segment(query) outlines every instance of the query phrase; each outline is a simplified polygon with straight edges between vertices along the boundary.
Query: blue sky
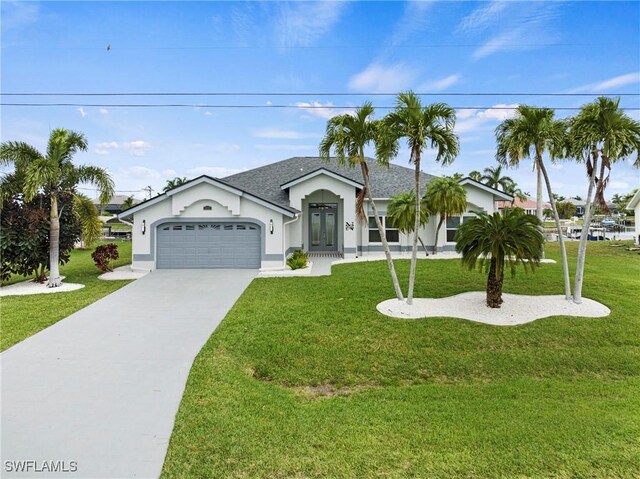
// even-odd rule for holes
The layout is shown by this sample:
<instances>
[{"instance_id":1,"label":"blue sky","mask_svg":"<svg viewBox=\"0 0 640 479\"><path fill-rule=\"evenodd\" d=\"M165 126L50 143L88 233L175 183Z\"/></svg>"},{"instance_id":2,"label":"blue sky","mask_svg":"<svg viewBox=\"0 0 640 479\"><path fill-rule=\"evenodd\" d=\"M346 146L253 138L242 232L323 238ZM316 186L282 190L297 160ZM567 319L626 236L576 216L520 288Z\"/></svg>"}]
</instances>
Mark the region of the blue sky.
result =
<instances>
[{"instance_id":1,"label":"blue sky","mask_svg":"<svg viewBox=\"0 0 640 479\"><path fill-rule=\"evenodd\" d=\"M43 150L51 128L62 127L86 133L90 151L77 155L77 161L105 166L112 174L118 190L143 197L142 188L150 185L158 191L173 176L225 175L294 156L315 156L328 118L371 99L380 118L394 102L393 96L372 96L411 89L430 94L422 102L444 101L458 108L457 130L462 149L454 164L444 169L435 163L432 152L426 152L423 169L432 174L464 173L495 164L494 128L520 103L573 109L593 99L596 93L640 93L640 2L97 2L2 2L2 93L121 93L130 92L285 93L290 95L233 96L97 97L2 97L3 103L25 102L103 104L185 104L179 108L120 108L112 106L2 107L2 140L24 140ZM587 194L583 168L568 161L550 168L554 189L565 196ZM625 162L614 166L608 194L625 193L640 185L640 173ZM529 162L507 172L524 190L535 194L535 178ZM507 93L585 93L589 96L538 97ZM622 97L622 107L640 108L639 96ZM498 93L493 96L445 96L452 93ZM395 162L406 165L409 153L404 149ZM261 108L213 108L217 105L247 105ZM557 110L558 117L576 113L571 110ZM638 110L628 112L638 120Z\"/></svg>"}]
</instances>

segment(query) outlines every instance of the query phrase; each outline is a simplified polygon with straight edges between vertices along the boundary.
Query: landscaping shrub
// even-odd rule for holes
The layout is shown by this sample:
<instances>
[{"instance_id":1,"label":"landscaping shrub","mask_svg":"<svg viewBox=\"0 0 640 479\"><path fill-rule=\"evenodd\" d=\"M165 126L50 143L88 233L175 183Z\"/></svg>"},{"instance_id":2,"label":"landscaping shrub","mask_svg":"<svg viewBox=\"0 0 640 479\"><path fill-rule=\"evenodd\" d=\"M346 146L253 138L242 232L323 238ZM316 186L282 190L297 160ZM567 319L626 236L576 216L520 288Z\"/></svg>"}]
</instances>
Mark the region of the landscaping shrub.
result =
<instances>
[{"instance_id":1,"label":"landscaping shrub","mask_svg":"<svg viewBox=\"0 0 640 479\"><path fill-rule=\"evenodd\" d=\"M292 256L287 259L287 264L292 270L301 269L306 267L308 263L308 255L301 250L297 250L293 252Z\"/></svg>"},{"instance_id":2,"label":"landscaping shrub","mask_svg":"<svg viewBox=\"0 0 640 479\"><path fill-rule=\"evenodd\" d=\"M107 272L114 271L111 262L119 258L118 247L115 243L110 243L104 245L98 246L95 250L91 255L96 265L102 272Z\"/></svg>"}]
</instances>

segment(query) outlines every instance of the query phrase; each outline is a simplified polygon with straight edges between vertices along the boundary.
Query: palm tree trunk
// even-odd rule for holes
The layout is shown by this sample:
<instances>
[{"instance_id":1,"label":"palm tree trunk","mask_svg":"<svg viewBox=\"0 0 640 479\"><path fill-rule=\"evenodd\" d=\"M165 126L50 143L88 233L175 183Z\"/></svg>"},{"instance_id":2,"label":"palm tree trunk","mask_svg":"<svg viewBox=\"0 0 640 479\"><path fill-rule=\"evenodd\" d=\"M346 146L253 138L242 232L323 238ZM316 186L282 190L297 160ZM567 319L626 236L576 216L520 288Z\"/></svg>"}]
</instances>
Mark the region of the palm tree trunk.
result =
<instances>
[{"instance_id":1,"label":"palm tree trunk","mask_svg":"<svg viewBox=\"0 0 640 479\"><path fill-rule=\"evenodd\" d=\"M544 220L543 205L543 194L542 177L542 173L536 162L537 178L536 204L536 215L541 222L541 224ZM544 249L544 243L543 248L541 258L545 258Z\"/></svg>"},{"instance_id":2,"label":"palm tree trunk","mask_svg":"<svg viewBox=\"0 0 640 479\"><path fill-rule=\"evenodd\" d=\"M47 286L51 288L60 286L61 280L59 273L59 248L60 228L57 198L56 193L51 193L50 198L51 202L50 221L50 242L49 255L50 263L49 267L50 273Z\"/></svg>"},{"instance_id":3,"label":"palm tree trunk","mask_svg":"<svg viewBox=\"0 0 640 479\"><path fill-rule=\"evenodd\" d=\"M439 231L446 218L446 215L442 214L441 214L435 233L435 241L433 254L435 255L437 254L438 242Z\"/></svg>"},{"instance_id":4,"label":"palm tree trunk","mask_svg":"<svg viewBox=\"0 0 640 479\"><path fill-rule=\"evenodd\" d=\"M487 283L486 299L488 307L495 308L500 308L503 301L502 296L503 281L504 271L499 276L497 273L497 258L492 257L491 260Z\"/></svg>"},{"instance_id":5,"label":"palm tree trunk","mask_svg":"<svg viewBox=\"0 0 640 479\"><path fill-rule=\"evenodd\" d=\"M565 298L568 302L572 299L568 263L568 262L564 240L562 233L559 217L556 206L554 197L553 196L549 177L541 157L540 155L537 160L539 172L541 171L545 181L548 195L556 226L558 233L560 248L563 273L565 292Z\"/></svg>"},{"instance_id":6,"label":"palm tree trunk","mask_svg":"<svg viewBox=\"0 0 640 479\"><path fill-rule=\"evenodd\" d=\"M592 215L592 199L595 183L598 159L598 153L596 149L592 152L593 160L593 168L589 180L589 184L584 213L583 218L583 226L581 232L581 236L578 251L576 270L574 284L574 292L573 297L574 303L579 304L582 302L582 291L587 244L587 238Z\"/></svg>"},{"instance_id":7,"label":"palm tree trunk","mask_svg":"<svg viewBox=\"0 0 640 479\"><path fill-rule=\"evenodd\" d=\"M418 236L418 239L424 250L427 257L429 255L428 252L427 248L422 239Z\"/></svg>"},{"instance_id":8,"label":"palm tree trunk","mask_svg":"<svg viewBox=\"0 0 640 479\"><path fill-rule=\"evenodd\" d=\"M420 151L416 151L414 156L415 172L415 215L414 232L410 270L407 302L408 306L413 304L413 297L415 281L415 277L417 261L418 237L420 225L421 200L420 191Z\"/></svg>"},{"instance_id":9,"label":"palm tree trunk","mask_svg":"<svg viewBox=\"0 0 640 479\"><path fill-rule=\"evenodd\" d=\"M404 299L400 286L388 243L386 238L386 234L381 222L373 197L370 186L369 177L366 164L362 161L361 166L364 182L364 186L366 190L369 201L374 214L375 221L379 231L383 248L391 276L397 300L403 301Z\"/></svg>"}]
</instances>

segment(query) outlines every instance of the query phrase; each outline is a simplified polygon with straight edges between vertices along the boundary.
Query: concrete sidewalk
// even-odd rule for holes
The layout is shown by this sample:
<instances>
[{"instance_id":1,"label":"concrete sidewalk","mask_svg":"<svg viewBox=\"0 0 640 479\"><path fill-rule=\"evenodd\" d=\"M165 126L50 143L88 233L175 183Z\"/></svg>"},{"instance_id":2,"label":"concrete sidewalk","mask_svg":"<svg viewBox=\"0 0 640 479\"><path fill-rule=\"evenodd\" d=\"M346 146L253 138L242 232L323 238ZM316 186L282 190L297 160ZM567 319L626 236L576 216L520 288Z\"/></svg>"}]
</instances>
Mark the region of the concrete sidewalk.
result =
<instances>
[{"instance_id":1,"label":"concrete sidewalk","mask_svg":"<svg viewBox=\"0 0 640 479\"><path fill-rule=\"evenodd\" d=\"M2 402L2 477L155 478L160 474L176 414L193 360L214 330L258 272L251 270L162 270L153 272L18 344L1 354ZM13 472L26 467L28 472Z\"/></svg>"}]
</instances>

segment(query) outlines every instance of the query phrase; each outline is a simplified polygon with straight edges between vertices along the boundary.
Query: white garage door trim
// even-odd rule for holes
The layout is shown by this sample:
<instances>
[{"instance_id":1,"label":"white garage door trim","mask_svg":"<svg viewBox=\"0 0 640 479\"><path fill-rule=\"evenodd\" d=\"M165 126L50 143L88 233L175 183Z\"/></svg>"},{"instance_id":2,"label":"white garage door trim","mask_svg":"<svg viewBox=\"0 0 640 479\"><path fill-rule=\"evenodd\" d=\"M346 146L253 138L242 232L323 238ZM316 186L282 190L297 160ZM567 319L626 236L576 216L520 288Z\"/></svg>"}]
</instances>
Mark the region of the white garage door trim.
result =
<instances>
[{"instance_id":1,"label":"white garage door trim","mask_svg":"<svg viewBox=\"0 0 640 479\"><path fill-rule=\"evenodd\" d=\"M256 223L239 219L232 221L167 221L157 225L156 246L156 268L161 269L201 269L232 268L255 269L261 266L261 238L262 228Z\"/></svg>"}]
</instances>

